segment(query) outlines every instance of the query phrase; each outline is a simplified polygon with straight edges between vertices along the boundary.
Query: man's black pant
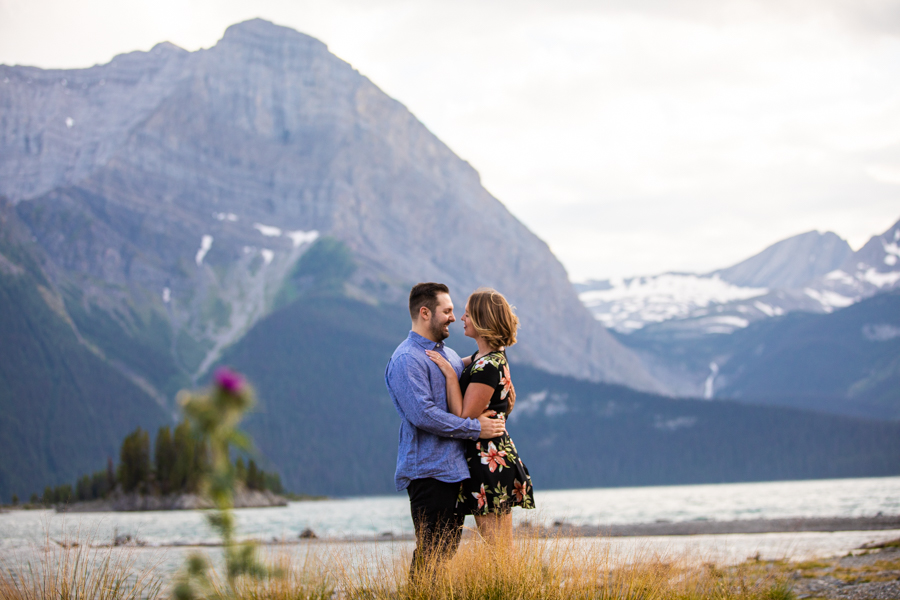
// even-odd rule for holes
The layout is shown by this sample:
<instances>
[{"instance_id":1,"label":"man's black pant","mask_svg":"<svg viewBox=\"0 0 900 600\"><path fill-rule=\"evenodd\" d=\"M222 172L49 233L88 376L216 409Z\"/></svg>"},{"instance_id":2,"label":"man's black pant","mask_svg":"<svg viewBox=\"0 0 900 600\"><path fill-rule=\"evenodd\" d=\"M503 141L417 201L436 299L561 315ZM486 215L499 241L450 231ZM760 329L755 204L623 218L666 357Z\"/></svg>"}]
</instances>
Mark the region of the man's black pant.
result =
<instances>
[{"instance_id":1,"label":"man's black pant","mask_svg":"<svg viewBox=\"0 0 900 600\"><path fill-rule=\"evenodd\" d=\"M431 572L437 563L451 557L459 546L465 515L457 512L456 505L461 482L449 483L430 478L412 480L407 490L410 500L411 512L416 534L416 545L410 570L410 577L414 579L423 574L423 570Z\"/></svg>"}]
</instances>

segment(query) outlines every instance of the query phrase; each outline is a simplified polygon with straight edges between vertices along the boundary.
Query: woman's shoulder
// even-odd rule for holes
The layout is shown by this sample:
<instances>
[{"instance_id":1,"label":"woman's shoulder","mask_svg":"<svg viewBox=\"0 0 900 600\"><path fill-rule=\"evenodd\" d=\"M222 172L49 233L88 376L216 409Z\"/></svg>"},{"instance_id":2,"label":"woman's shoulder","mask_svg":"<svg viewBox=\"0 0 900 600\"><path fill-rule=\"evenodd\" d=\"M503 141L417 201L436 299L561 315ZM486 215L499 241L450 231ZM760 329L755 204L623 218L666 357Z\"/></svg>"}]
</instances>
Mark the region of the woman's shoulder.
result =
<instances>
[{"instance_id":1,"label":"woman's shoulder","mask_svg":"<svg viewBox=\"0 0 900 600\"><path fill-rule=\"evenodd\" d=\"M495 369L500 370L508 363L504 352L499 350L493 351L475 360L473 354L472 373L487 369Z\"/></svg>"}]
</instances>

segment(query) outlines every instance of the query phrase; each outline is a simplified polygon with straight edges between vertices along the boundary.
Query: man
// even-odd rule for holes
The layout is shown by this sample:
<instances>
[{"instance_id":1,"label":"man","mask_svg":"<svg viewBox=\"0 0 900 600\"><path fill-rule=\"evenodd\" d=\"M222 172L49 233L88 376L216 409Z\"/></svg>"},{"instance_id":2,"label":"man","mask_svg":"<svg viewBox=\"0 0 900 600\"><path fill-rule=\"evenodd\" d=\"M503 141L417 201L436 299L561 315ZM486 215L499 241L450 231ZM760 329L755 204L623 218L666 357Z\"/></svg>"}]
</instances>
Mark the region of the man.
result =
<instances>
[{"instance_id":1,"label":"man","mask_svg":"<svg viewBox=\"0 0 900 600\"><path fill-rule=\"evenodd\" d=\"M449 325L456 320L448 287L439 283L418 283L410 291L409 304L412 327L407 339L398 346L386 368L385 379L388 390L401 419L399 447L395 481L398 491L408 489L417 543L411 568L411 576L454 553L459 544L464 518L455 508L461 481L469 477L463 443L465 439L490 439L505 433L504 420L490 418L493 413L486 413L477 419L464 419L447 412L446 381L438 366L426 356L425 350L434 350L442 354L453 366L459 376L464 368L460 357L442 342L449 336Z\"/></svg>"}]
</instances>

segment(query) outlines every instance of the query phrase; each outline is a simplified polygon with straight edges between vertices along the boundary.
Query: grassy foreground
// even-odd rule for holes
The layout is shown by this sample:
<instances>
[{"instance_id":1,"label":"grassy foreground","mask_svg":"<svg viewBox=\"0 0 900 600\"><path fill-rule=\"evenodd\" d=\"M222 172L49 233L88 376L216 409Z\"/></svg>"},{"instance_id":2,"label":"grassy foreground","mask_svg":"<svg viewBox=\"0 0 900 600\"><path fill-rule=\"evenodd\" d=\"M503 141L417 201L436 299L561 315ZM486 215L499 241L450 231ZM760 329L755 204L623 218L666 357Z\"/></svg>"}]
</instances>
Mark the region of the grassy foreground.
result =
<instances>
[{"instance_id":1,"label":"grassy foreground","mask_svg":"<svg viewBox=\"0 0 900 600\"><path fill-rule=\"evenodd\" d=\"M793 598L783 569L767 569L753 563L720 569L687 556L669 557L641 553L631 556L612 556L604 543L592 544L592 550L577 549L572 538L546 539L520 537L507 549L497 549L475 538L465 540L455 558L436 569L434 576L412 585L408 579L408 557L396 555L369 563L349 551L322 558L302 557L283 548L270 550L267 562L275 575L264 579L241 575L232 587L219 570L214 571L208 597L286 600L313 599L421 600L642 599L692 599L779 600ZM103 600L168 598L173 594L172 584L155 573L153 566L137 568L129 549L94 548L84 545L43 553L37 562L0 570L0 600L28 600L94 598Z\"/></svg>"}]
</instances>

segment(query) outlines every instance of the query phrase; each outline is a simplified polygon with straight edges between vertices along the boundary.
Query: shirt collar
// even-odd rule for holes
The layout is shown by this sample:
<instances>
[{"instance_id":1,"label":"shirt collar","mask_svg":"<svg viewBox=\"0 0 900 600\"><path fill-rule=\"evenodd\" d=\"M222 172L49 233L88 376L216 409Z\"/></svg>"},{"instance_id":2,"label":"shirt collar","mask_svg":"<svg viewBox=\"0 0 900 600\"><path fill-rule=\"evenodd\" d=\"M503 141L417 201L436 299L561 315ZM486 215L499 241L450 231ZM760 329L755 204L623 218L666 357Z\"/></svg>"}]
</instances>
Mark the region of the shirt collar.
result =
<instances>
[{"instance_id":1,"label":"shirt collar","mask_svg":"<svg viewBox=\"0 0 900 600\"><path fill-rule=\"evenodd\" d=\"M426 350L440 350L444 348L444 342L435 342L418 334L411 330L408 337Z\"/></svg>"}]
</instances>

